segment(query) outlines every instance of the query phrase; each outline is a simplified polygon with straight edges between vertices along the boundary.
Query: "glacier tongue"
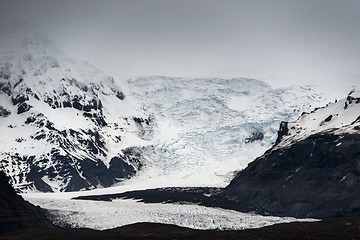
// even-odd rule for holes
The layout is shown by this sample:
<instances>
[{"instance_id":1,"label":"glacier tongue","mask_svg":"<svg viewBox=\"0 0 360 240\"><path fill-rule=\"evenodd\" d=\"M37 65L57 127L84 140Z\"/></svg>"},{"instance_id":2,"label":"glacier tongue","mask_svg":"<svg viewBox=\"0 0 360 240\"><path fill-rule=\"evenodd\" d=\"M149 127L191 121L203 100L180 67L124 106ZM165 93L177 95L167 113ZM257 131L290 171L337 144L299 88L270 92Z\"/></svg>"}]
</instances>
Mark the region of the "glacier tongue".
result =
<instances>
[{"instance_id":1,"label":"glacier tongue","mask_svg":"<svg viewBox=\"0 0 360 240\"><path fill-rule=\"evenodd\" d=\"M280 121L293 121L304 111L310 110L313 105L321 101L321 95L317 94L310 86L300 86L277 89L273 89L266 83L252 79L221 79L215 78L199 79L177 78L158 76L128 79L128 87L130 91L127 95L137 101L146 115L154 116L156 124L147 130L152 134L151 145L144 147L141 158L144 165L143 170L130 180L131 183L145 185L144 182L153 187L170 186L225 186L231 179L236 171L245 167L251 161L265 152L275 141Z\"/></svg>"}]
</instances>

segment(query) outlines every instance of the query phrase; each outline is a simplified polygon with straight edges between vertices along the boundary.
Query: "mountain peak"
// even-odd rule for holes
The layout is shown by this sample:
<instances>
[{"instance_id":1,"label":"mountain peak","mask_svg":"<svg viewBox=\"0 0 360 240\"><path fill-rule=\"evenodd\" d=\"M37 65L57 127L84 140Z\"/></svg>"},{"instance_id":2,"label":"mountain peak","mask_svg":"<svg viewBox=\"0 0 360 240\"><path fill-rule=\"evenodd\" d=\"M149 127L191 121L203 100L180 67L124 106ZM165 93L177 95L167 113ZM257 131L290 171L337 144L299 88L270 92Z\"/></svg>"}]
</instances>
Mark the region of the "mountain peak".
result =
<instances>
[{"instance_id":1,"label":"mountain peak","mask_svg":"<svg viewBox=\"0 0 360 240\"><path fill-rule=\"evenodd\" d=\"M140 141L142 128L132 118L142 118L125 98L124 94L114 79L86 62L80 62L70 58L60 51L46 36L41 30L28 25L21 25L13 28L9 28L7 36L2 39L0 63L0 125L2 136L0 136L1 150L0 166L11 178L12 183L18 190L67 191L93 188L99 186L109 186L116 182L133 175L140 167L133 156L128 158L127 154L133 154L136 150L128 150L127 135L131 136L135 135Z\"/></svg>"}]
</instances>

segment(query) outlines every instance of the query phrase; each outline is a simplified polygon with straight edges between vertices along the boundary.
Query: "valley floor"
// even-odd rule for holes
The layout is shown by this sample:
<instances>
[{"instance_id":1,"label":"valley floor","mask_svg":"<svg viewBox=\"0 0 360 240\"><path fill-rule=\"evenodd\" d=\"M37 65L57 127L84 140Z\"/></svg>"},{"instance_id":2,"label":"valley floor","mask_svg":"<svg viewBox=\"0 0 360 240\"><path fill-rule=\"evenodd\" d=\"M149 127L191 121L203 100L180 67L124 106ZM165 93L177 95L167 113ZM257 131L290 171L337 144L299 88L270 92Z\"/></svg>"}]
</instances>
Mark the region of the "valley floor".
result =
<instances>
[{"instance_id":1,"label":"valley floor","mask_svg":"<svg viewBox=\"0 0 360 240\"><path fill-rule=\"evenodd\" d=\"M67 229L45 230L24 230L7 234L0 237L1 240L35 239L40 240L44 239L59 240L75 239L80 240L84 239L88 240L97 239L172 239L184 239L188 240L195 239L229 239L258 239L269 240L278 239L276 240L290 239L294 240L299 239L334 239L338 240L353 239L360 239L360 219L340 219L317 222L306 223L296 222L279 224L258 229L252 229L236 231L196 230L170 225L147 223L139 223L109 230L103 231L99 231L88 229Z\"/></svg>"}]
</instances>

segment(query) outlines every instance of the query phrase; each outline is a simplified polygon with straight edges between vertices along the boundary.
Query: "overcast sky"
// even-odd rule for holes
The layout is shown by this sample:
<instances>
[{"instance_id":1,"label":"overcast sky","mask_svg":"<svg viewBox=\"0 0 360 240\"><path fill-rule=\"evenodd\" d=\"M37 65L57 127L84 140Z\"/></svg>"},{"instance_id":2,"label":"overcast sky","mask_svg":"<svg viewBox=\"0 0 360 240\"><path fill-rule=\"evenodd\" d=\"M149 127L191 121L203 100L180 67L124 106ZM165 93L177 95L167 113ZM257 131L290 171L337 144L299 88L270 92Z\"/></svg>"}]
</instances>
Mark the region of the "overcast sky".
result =
<instances>
[{"instance_id":1,"label":"overcast sky","mask_svg":"<svg viewBox=\"0 0 360 240\"><path fill-rule=\"evenodd\" d=\"M0 20L21 18L33 23L39 23L45 28L49 35L64 51L77 58L87 60L104 70L117 72L124 76L155 75L164 75L194 77L251 77L271 82L275 87L306 82L316 82L347 91L351 86L360 84L360 0L216 0L105 0L101 1L81 0L72 1L38 0L1 0Z\"/></svg>"}]
</instances>

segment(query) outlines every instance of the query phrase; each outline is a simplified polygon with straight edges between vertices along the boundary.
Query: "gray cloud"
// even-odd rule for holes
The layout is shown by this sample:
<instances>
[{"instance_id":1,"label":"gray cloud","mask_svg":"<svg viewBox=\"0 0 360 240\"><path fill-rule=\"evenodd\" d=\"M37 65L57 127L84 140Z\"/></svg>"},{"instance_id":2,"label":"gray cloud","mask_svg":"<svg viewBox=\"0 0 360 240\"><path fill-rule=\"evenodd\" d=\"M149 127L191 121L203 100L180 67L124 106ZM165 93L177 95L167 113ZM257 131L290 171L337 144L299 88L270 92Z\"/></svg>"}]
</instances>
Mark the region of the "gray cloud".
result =
<instances>
[{"instance_id":1,"label":"gray cloud","mask_svg":"<svg viewBox=\"0 0 360 240\"><path fill-rule=\"evenodd\" d=\"M183 76L254 77L269 81L278 86L307 82L318 82L341 87L346 91L353 85L359 85L360 46L360 1L342 0L249 0L245 1L225 0L221 1L217 0L139 0L117 1L113 0L97 1L86 0L68 1L35 0L31 1L1 1L5 7L1 9L2 18L10 19L20 17L32 22L38 22L46 28L52 38L67 52L79 58L86 59L106 70L115 70L129 76L159 74Z\"/></svg>"}]
</instances>

